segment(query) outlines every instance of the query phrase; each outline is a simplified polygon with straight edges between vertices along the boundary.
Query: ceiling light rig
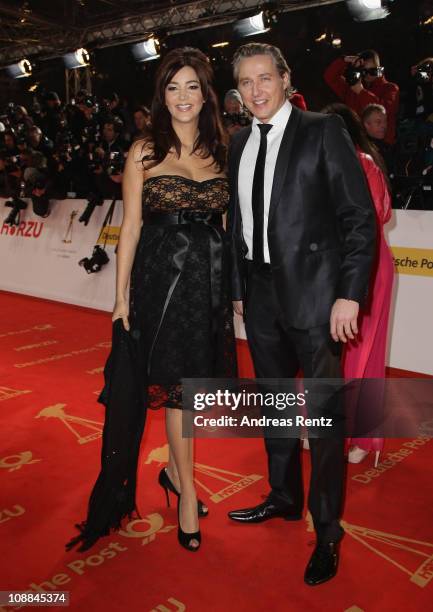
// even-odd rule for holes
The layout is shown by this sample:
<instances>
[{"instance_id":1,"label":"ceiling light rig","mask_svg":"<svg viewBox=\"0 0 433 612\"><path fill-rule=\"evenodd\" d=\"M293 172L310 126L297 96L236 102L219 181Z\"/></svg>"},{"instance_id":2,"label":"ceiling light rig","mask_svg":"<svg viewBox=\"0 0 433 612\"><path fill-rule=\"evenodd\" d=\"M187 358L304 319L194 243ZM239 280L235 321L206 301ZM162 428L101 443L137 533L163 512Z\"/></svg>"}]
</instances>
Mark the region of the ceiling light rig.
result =
<instances>
[{"instance_id":1,"label":"ceiling light rig","mask_svg":"<svg viewBox=\"0 0 433 612\"><path fill-rule=\"evenodd\" d=\"M390 13L388 6L392 0L346 0L348 8L355 21L364 22L386 18Z\"/></svg>"},{"instance_id":2,"label":"ceiling light rig","mask_svg":"<svg viewBox=\"0 0 433 612\"><path fill-rule=\"evenodd\" d=\"M136 43L131 46L132 53L136 61L140 62L144 62L154 60L160 58L160 49L161 47L159 39L153 36L151 36L146 40L142 42Z\"/></svg>"},{"instance_id":3,"label":"ceiling light rig","mask_svg":"<svg viewBox=\"0 0 433 612\"><path fill-rule=\"evenodd\" d=\"M9 76L15 79L28 77L32 75L32 65L29 60L24 58L18 63L7 66L6 69Z\"/></svg>"},{"instance_id":4,"label":"ceiling light rig","mask_svg":"<svg viewBox=\"0 0 433 612\"><path fill-rule=\"evenodd\" d=\"M65 54L63 58L64 63L67 69L76 69L85 67L90 65L90 55L86 48L79 48L73 52Z\"/></svg>"},{"instance_id":5,"label":"ceiling light rig","mask_svg":"<svg viewBox=\"0 0 433 612\"><path fill-rule=\"evenodd\" d=\"M272 24L276 22L277 18L276 13L268 10L262 10L261 12L245 18L240 19L234 23L233 27L236 34L241 37L246 37L264 33L270 31Z\"/></svg>"}]
</instances>

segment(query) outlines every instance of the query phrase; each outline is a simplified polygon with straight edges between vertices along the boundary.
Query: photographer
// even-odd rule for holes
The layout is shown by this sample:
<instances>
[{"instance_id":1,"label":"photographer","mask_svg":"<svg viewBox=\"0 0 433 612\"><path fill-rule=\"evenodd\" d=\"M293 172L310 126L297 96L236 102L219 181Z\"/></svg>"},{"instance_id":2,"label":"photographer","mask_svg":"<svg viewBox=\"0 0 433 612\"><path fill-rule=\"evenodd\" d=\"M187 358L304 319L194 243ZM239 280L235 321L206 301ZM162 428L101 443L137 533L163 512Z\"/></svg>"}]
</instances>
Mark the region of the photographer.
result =
<instances>
[{"instance_id":1,"label":"photographer","mask_svg":"<svg viewBox=\"0 0 433 612\"><path fill-rule=\"evenodd\" d=\"M118 117L113 116L107 119L103 126L101 142L89 154L89 167L93 175L94 187L92 191L99 194L105 198L112 198L121 199L121 186L126 146L121 136L123 129L123 124Z\"/></svg>"},{"instance_id":2,"label":"photographer","mask_svg":"<svg viewBox=\"0 0 433 612\"><path fill-rule=\"evenodd\" d=\"M15 106L13 116L13 123L16 130L19 134L29 130L34 124L33 120L28 113L26 108L23 106Z\"/></svg>"},{"instance_id":3,"label":"photographer","mask_svg":"<svg viewBox=\"0 0 433 612\"><path fill-rule=\"evenodd\" d=\"M18 189L23 176L23 161L14 130L8 129L3 134L0 155L0 196L9 197L15 194Z\"/></svg>"},{"instance_id":4,"label":"photographer","mask_svg":"<svg viewBox=\"0 0 433 612\"><path fill-rule=\"evenodd\" d=\"M411 67L410 75L410 79L405 89L406 90L404 110L404 117L410 119L414 119L422 121L428 120L433 114L433 56L422 60L415 65ZM429 120L433 123L433 116Z\"/></svg>"},{"instance_id":5,"label":"photographer","mask_svg":"<svg viewBox=\"0 0 433 612\"><path fill-rule=\"evenodd\" d=\"M397 189L401 206L429 210L433 209L433 95L433 57L427 57L411 67L410 74L402 93L403 103L402 121L399 126L399 162L396 174Z\"/></svg>"},{"instance_id":6,"label":"photographer","mask_svg":"<svg viewBox=\"0 0 433 612\"><path fill-rule=\"evenodd\" d=\"M35 151L42 153L47 159L48 162L53 154L54 147L53 142L43 135L41 130L38 126L34 125L28 130L28 136L27 140L30 147Z\"/></svg>"},{"instance_id":7,"label":"photographer","mask_svg":"<svg viewBox=\"0 0 433 612\"><path fill-rule=\"evenodd\" d=\"M143 138L148 134L150 123L150 111L147 107L142 105L136 108L133 113L134 124L135 128L131 136L132 141Z\"/></svg>"},{"instance_id":8,"label":"photographer","mask_svg":"<svg viewBox=\"0 0 433 612\"><path fill-rule=\"evenodd\" d=\"M8 129L3 132L2 144L2 148L6 153L10 157L15 156L19 154L19 152L16 135L13 129Z\"/></svg>"},{"instance_id":9,"label":"photographer","mask_svg":"<svg viewBox=\"0 0 433 612\"><path fill-rule=\"evenodd\" d=\"M18 160L15 156L15 162L12 162L7 152L4 149L0 151L0 197L10 197L16 193L19 188L21 173L18 163Z\"/></svg>"},{"instance_id":10,"label":"photographer","mask_svg":"<svg viewBox=\"0 0 433 612\"><path fill-rule=\"evenodd\" d=\"M75 140L79 142L83 149L83 154L87 153L95 148L100 141L101 137L101 131L97 113L97 106L96 99L90 94L83 89L77 94L75 110L69 120L69 126Z\"/></svg>"},{"instance_id":11,"label":"photographer","mask_svg":"<svg viewBox=\"0 0 433 612\"><path fill-rule=\"evenodd\" d=\"M52 91L47 93L44 97L39 118L37 117L38 122L37 124L45 135L52 141L55 142L57 134L61 128L62 108L61 101L58 95L55 91Z\"/></svg>"},{"instance_id":12,"label":"photographer","mask_svg":"<svg viewBox=\"0 0 433 612\"><path fill-rule=\"evenodd\" d=\"M46 158L40 151L33 151L29 149L26 153L26 166L23 171L23 177L25 184L25 195L32 198L33 208L35 213L44 217L48 216L49 201L48 201L51 183Z\"/></svg>"},{"instance_id":13,"label":"photographer","mask_svg":"<svg viewBox=\"0 0 433 612\"><path fill-rule=\"evenodd\" d=\"M340 99L360 116L367 105L372 104L380 104L385 107L388 119L385 141L390 144L395 143L396 131L396 123L399 101L399 87L394 83L388 82L383 75L384 70L380 63L379 54L373 50L367 50L355 56L346 56L342 58L338 58L325 70L324 79L328 85Z\"/></svg>"},{"instance_id":14,"label":"photographer","mask_svg":"<svg viewBox=\"0 0 433 612\"><path fill-rule=\"evenodd\" d=\"M87 158L83 155L79 144L72 134L66 130L59 134L50 162L52 169L52 177L53 183L52 188L53 192L57 198L62 199L66 197L86 197L92 184L88 169Z\"/></svg>"},{"instance_id":15,"label":"photographer","mask_svg":"<svg viewBox=\"0 0 433 612\"><path fill-rule=\"evenodd\" d=\"M224 98L224 103L223 122L230 136L232 136L244 127L251 123L251 119L249 113L244 107L240 93L236 89L232 89L227 91Z\"/></svg>"}]
</instances>

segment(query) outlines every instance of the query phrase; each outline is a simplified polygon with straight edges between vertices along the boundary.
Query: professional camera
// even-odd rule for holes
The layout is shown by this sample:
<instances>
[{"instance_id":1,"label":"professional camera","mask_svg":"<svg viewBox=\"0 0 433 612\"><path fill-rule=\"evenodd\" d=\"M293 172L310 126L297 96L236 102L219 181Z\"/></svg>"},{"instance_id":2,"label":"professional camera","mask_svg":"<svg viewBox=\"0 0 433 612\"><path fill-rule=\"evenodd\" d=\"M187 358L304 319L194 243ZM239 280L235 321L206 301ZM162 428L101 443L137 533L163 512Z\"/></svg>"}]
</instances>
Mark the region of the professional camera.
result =
<instances>
[{"instance_id":1,"label":"professional camera","mask_svg":"<svg viewBox=\"0 0 433 612\"><path fill-rule=\"evenodd\" d=\"M57 144L55 156L58 161L64 165L72 160L77 153L79 152L80 148L79 144L75 140L73 136L68 132L60 134Z\"/></svg>"},{"instance_id":2,"label":"professional camera","mask_svg":"<svg viewBox=\"0 0 433 612\"><path fill-rule=\"evenodd\" d=\"M15 123L16 119L18 115L17 108L14 102L9 102L6 109L6 114L8 117L10 121L10 123Z\"/></svg>"},{"instance_id":3,"label":"professional camera","mask_svg":"<svg viewBox=\"0 0 433 612\"><path fill-rule=\"evenodd\" d=\"M91 194L88 200L87 206L82 214L79 219L79 222L83 222L85 226L87 226L95 208L102 205L104 201L103 197L97 194Z\"/></svg>"},{"instance_id":4,"label":"professional camera","mask_svg":"<svg viewBox=\"0 0 433 612\"><path fill-rule=\"evenodd\" d=\"M374 77L382 77L384 73L384 66L375 66L368 68L364 68L362 64L358 64L358 62L363 60L362 56L359 56L359 59L357 62L348 64L348 65L343 75L348 85L351 86L355 85L361 81L364 76L368 75Z\"/></svg>"},{"instance_id":5,"label":"professional camera","mask_svg":"<svg viewBox=\"0 0 433 612\"><path fill-rule=\"evenodd\" d=\"M84 267L84 268L88 274L99 272L101 270L102 266L109 262L109 258L105 250L99 245L95 245L92 254L91 258L83 258L78 262L80 266Z\"/></svg>"},{"instance_id":6,"label":"professional camera","mask_svg":"<svg viewBox=\"0 0 433 612\"><path fill-rule=\"evenodd\" d=\"M92 108L96 106L97 104L96 99L95 97L84 90L80 90L77 94L75 101L76 105L82 105L87 107L88 108Z\"/></svg>"},{"instance_id":7,"label":"professional camera","mask_svg":"<svg viewBox=\"0 0 433 612\"><path fill-rule=\"evenodd\" d=\"M96 123L95 125L91 127L87 126L82 130L81 139L83 144L89 143L91 144L95 144L99 143L101 139L101 135L99 127Z\"/></svg>"},{"instance_id":8,"label":"professional camera","mask_svg":"<svg viewBox=\"0 0 433 612\"><path fill-rule=\"evenodd\" d=\"M356 66L353 64L348 64L348 65L343 75L348 85L351 86L355 85L361 81L363 74L363 70L360 66Z\"/></svg>"},{"instance_id":9,"label":"professional camera","mask_svg":"<svg viewBox=\"0 0 433 612\"><path fill-rule=\"evenodd\" d=\"M417 81L421 84L425 84L432 80L433 74L433 63L427 62L418 66L417 65L415 77Z\"/></svg>"},{"instance_id":10,"label":"professional camera","mask_svg":"<svg viewBox=\"0 0 433 612\"><path fill-rule=\"evenodd\" d=\"M27 208L27 204L24 200L17 196L13 196L12 199L5 202L5 206L12 209L7 217L4 222L5 224L10 226L14 225L19 226L20 220L20 211Z\"/></svg>"},{"instance_id":11,"label":"professional camera","mask_svg":"<svg viewBox=\"0 0 433 612\"><path fill-rule=\"evenodd\" d=\"M223 112L223 116L226 126L231 126L238 125L242 127L248 126L251 122L250 118L247 112L243 111L239 113L231 113Z\"/></svg>"},{"instance_id":12,"label":"professional camera","mask_svg":"<svg viewBox=\"0 0 433 612\"><path fill-rule=\"evenodd\" d=\"M104 162L105 158L105 154L101 155L98 151L88 152L88 158L89 160L88 167L90 171L94 172L95 170L99 170L103 169Z\"/></svg>"},{"instance_id":13,"label":"professional camera","mask_svg":"<svg viewBox=\"0 0 433 612\"><path fill-rule=\"evenodd\" d=\"M21 169L21 165L22 161L20 155L12 155L10 156L6 156L5 159L5 168L7 173L10 173L15 172Z\"/></svg>"},{"instance_id":14,"label":"professional camera","mask_svg":"<svg viewBox=\"0 0 433 612\"><path fill-rule=\"evenodd\" d=\"M433 173L430 171L423 171L419 174L415 176L398 175L393 178L394 208L421 210L433 210Z\"/></svg>"},{"instance_id":15,"label":"professional camera","mask_svg":"<svg viewBox=\"0 0 433 612\"><path fill-rule=\"evenodd\" d=\"M111 152L109 155L109 163L106 170L108 175L114 176L122 174L124 166L125 160L124 156L122 152Z\"/></svg>"}]
</instances>

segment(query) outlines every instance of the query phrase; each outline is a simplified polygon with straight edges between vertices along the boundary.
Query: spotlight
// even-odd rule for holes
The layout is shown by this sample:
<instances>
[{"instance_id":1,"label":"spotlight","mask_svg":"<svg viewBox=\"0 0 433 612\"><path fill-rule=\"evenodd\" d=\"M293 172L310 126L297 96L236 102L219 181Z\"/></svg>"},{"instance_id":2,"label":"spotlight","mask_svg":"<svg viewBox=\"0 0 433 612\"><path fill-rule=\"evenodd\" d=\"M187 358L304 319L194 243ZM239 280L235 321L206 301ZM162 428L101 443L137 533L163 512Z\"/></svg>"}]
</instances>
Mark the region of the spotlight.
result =
<instances>
[{"instance_id":1,"label":"spotlight","mask_svg":"<svg viewBox=\"0 0 433 612\"><path fill-rule=\"evenodd\" d=\"M67 69L76 69L84 67L89 65L90 61L90 56L88 51L84 48L80 48L73 52L65 54L63 57L64 63Z\"/></svg>"},{"instance_id":2,"label":"spotlight","mask_svg":"<svg viewBox=\"0 0 433 612\"><path fill-rule=\"evenodd\" d=\"M131 49L134 57L138 62L143 62L158 59L160 56L160 43L158 39L154 37L150 37L145 41L132 45Z\"/></svg>"},{"instance_id":3,"label":"spotlight","mask_svg":"<svg viewBox=\"0 0 433 612\"><path fill-rule=\"evenodd\" d=\"M388 16L390 12L387 6L390 0L347 0L348 9L355 21L368 21L382 19Z\"/></svg>"},{"instance_id":4,"label":"spotlight","mask_svg":"<svg viewBox=\"0 0 433 612\"><path fill-rule=\"evenodd\" d=\"M323 33L316 38L315 37L315 42L317 42L317 43L325 41L327 37L327 32Z\"/></svg>"},{"instance_id":5,"label":"spotlight","mask_svg":"<svg viewBox=\"0 0 433 612\"><path fill-rule=\"evenodd\" d=\"M10 65L6 68L8 73L11 77L16 79L18 78L22 78L31 76L32 72L32 66L29 60L23 58L21 61L15 64Z\"/></svg>"},{"instance_id":6,"label":"spotlight","mask_svg":"<svg viewBox=\"0 0 433 612\"><path fill-rule=\"evenodd\" d=\"M342 40L340 37L336 36L336 37L332 39L332 46L335 48L341 48L342 44Z\"/></svg>"},{"instance_id":7,"label":"spotlight","mask_svg":"<svg viewBox=\"0 0 433 612\"><path fill-rule=\"evenodd\" d=\"M215 43L211 45L214 48L220 48L224 47L229 46L230 43L228 41L224 41L224 42Z\"/></svg>"},{"instance_id":8,"label":"spotlight","mask_svg":"<svg viewBox=\"0 0 433 612\"><path fill-rule=\"evenodd\" d=\"M261 12L253 16L241 19L235 22L234 26L234 30L236 34L242 37L252 36L258 34L264 33L270 31L271 20L267 12L261 11Z\"/></svg>"}]
</instances>

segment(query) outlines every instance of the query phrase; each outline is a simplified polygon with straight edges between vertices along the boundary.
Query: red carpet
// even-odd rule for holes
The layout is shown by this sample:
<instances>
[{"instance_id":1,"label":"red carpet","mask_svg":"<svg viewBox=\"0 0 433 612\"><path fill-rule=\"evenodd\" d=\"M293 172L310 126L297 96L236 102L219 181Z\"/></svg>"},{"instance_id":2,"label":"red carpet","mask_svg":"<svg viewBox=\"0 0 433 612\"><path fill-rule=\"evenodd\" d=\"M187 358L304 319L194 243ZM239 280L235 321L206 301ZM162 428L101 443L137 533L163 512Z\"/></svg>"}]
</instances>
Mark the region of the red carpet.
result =
<instances>
[{"instance_id":1,"label":"red carpet","mask_svg":"<svg viewBox=\"0 0 433 612\"><path fill-rule=\"evenodd\" d=\"M163 494L155 481L166 456L163 411L151 411L141 452L138 502L144 519L129 522L121 532L102 539L88 553L64 552L64 543L76 534L73 524L84 518L88 495L99 469L103 407L95 401L102 384L102 368L108 353L111 322L107 314L10 294L2 294L0 418L0 535L1 547L0 590L53 589L70 591L70 610L89 611L260 611L418 611L431 608L433 581L433 537L431 472L433 441L428 438L413 440L388 440L383 458L393 452L392 459L374 471L370 457L362 464L349 466L344 523L346 529L338 578L315 589L303 585L303 572L315 539L307 519L293 524L277 519L261 525L243 526L228 522L226 511L258 502L267 491L265 454L262 440L199 440L196 447L197 490L210 509L210 516L201 521L203 544L197 555L181 549L176 538L176 509L165 509ZM240 346L242 376L251 373L244 344ZM305 476L308 482L309 455L303 452Z\"/></svg>"}]
</instances>

